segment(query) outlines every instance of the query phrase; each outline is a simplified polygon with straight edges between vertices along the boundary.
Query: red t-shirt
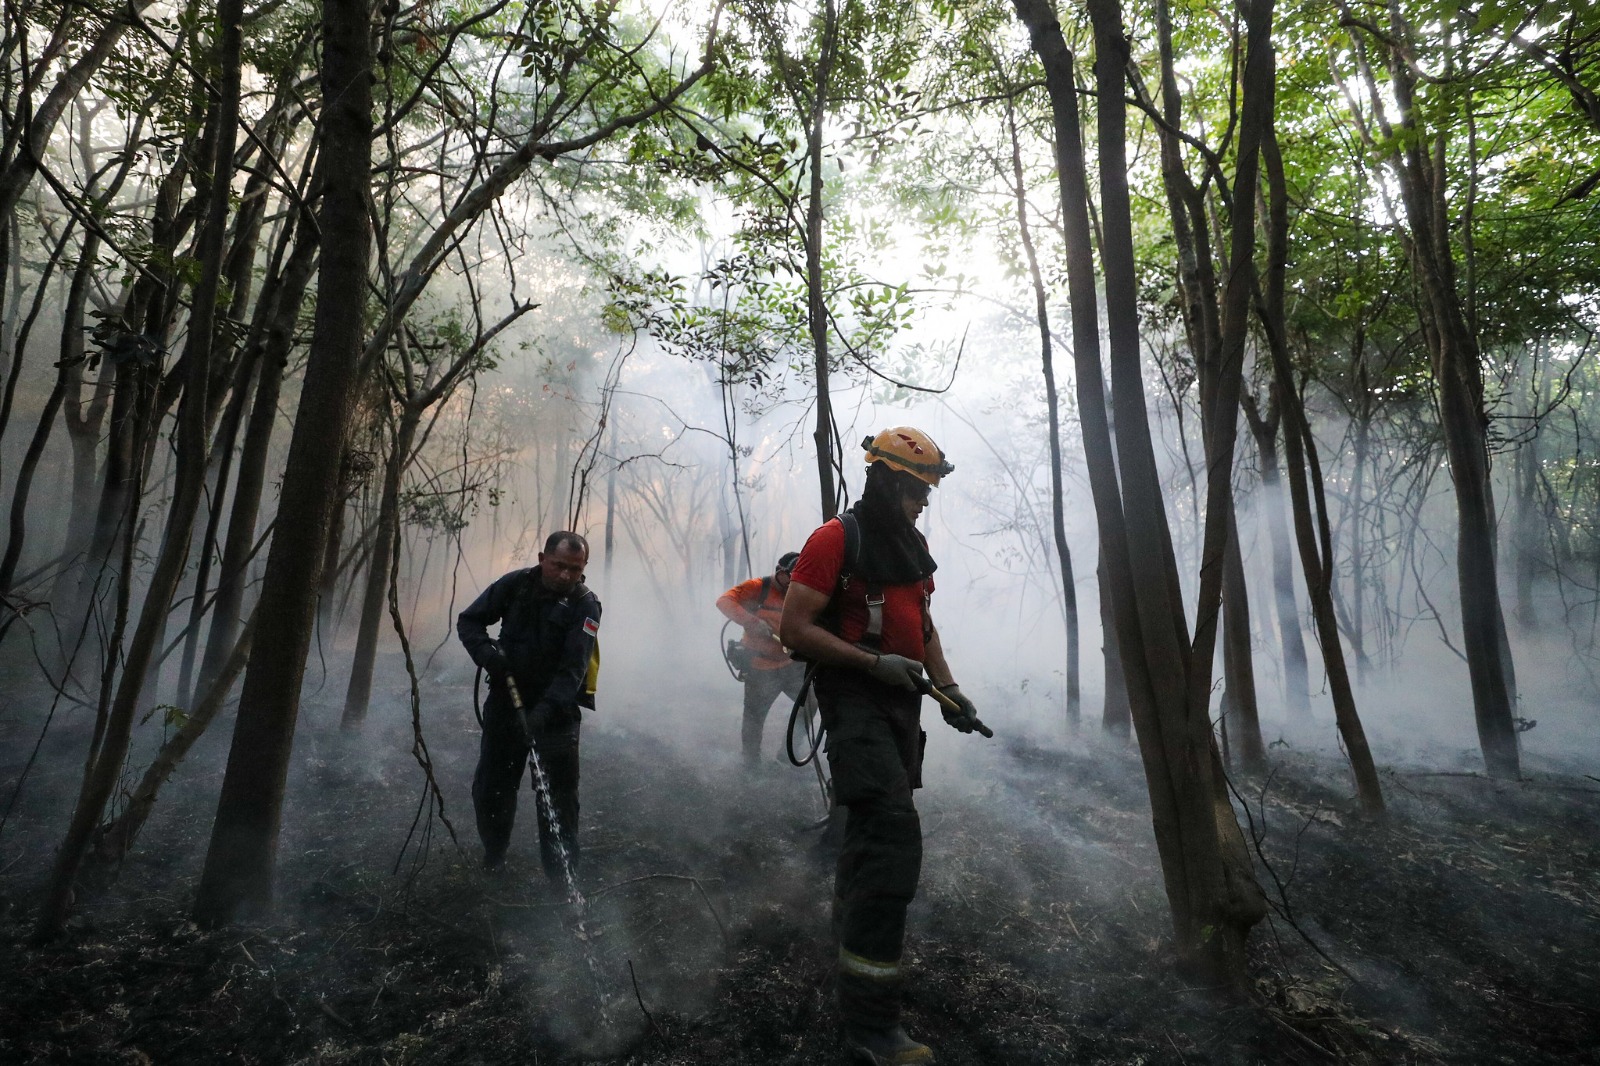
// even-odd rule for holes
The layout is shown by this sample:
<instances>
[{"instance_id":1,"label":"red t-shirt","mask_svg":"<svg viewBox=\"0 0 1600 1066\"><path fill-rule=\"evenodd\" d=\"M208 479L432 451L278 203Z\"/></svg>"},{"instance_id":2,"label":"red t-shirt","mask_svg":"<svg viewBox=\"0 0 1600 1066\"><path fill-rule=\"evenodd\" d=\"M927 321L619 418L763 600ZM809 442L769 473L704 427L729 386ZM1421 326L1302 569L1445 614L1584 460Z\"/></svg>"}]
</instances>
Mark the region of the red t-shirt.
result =
<instances>
[{"instance_id":1,"label":"red t-shirt","mask_svg":"<svg viewBox=\"0 0 1600 1066\"><path fill-rule=\"evenodd\" d=\"M934 588L934 579L930 576L916 582L883 586L884 599L881 644L878 650L922 661L925 653L924 630L928 600ZM842 522L836 518L819 527L810 535L793 570L792 581L833 597L844 561L845 537ZM857 643L865 632L868 620L866 601L866 582L858 575L853 575L847 587L840 591L839 616L841 638L851 643Z\"/></svg>"}]
</instances>

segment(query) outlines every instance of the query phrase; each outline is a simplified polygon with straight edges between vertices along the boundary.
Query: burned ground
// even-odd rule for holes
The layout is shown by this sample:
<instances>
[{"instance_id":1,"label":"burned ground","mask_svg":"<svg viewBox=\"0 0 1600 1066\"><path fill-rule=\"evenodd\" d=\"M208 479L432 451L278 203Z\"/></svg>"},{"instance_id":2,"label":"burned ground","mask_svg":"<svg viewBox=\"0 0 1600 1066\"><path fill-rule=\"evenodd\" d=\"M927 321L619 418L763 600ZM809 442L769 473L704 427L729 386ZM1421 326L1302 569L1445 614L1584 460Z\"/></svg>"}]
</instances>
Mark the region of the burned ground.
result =
<instances>
[{"instance_id":1,"label":"burned ground","mask_svg":"<svg viewBox=\"0 0 1600 1066\"><path fill-rule=\"evenodd\" d=\"M41 948L27 945L30 913L72 794L82 741L64 726L52 730L0 837L0 931L9 961L0 971L0 1062L653 1063L814 1063L843 1061L830 1006L827 912L831 875L817 848L815 778L775 762L752 778L737 770L733 700L700 734L676 741L620 706L585 725L582 830L589 911L584 921L539 874L526 799L509 868L495 877L479 871L467 791L477 743L469 712L451 689L428 693L430 747L460 850L426 803L404 716L377 717L357 739L337 733L337 708L312 698L304 709L280 858L278 915L269 923L217 931L195 929L187 913L214 805L227 729L217 729L191 757L117 877L82 892L68 937ZM1224 1002L1175 972L1138 762L1132 750L1009 739L935 736L921 804L926 842L922 890L911 915L908 1027L951 1063L1600 1062L1600 780L1539 770L1523 783L1495 783L1465 772L1391 769L1384 778L1393 813L1383 825L1358 820L1338 758L1277 745L1270 775L1237 781L1242 822L1260 842L1260 875L1276 913L1253 937L1253 995ZM4 717L3 785L8 800L38 732L39 717L14 710Z\"/></svg>"}]
</instances>

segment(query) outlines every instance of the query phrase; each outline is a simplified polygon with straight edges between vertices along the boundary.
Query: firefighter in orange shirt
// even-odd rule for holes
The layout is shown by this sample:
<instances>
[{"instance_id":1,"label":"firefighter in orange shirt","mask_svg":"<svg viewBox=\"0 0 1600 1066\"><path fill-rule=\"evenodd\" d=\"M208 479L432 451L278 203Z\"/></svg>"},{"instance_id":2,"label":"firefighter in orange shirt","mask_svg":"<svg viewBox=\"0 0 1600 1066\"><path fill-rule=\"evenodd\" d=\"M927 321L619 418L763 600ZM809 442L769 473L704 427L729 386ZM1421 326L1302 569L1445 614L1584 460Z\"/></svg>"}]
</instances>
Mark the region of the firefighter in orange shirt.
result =
<instances>
[{"instance_id":1,"label":"firefighter in orange shirt","mask_svg":"<svg viewBox=\"0 0 1600 1066\"><path fill-rule=\"evenodd\" d=\"M780 693L796 698L804 681L805 665L792 660L776 636L793 567L800 554L796 552L787 552L779 559L771 577L753 578L731 588L717 598L716 607L728 618L745 628L741 643L747 659L742 672L744 691L741 736L746 769L759 765L764 725L772 704Z\"/></svg>"}]
</instances>

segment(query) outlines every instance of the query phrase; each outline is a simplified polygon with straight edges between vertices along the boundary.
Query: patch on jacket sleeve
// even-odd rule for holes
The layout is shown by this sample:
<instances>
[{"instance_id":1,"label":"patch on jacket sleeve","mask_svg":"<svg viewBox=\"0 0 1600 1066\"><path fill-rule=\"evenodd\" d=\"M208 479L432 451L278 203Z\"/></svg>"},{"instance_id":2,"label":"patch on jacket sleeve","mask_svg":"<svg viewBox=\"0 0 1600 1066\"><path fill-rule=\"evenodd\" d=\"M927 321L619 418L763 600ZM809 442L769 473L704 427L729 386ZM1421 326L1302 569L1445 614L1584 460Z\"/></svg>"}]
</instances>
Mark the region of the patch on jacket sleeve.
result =
<instances>
[{"instance_id":1,"label":"patch on jacket sleeve","mask_svg":"<svg viewBox=\"0 0 1600 1066\"><path fill-rule=\"evenodd\" d=\"M583 628L584 632L592 636L597 635L599 627L599 621L591 617L585 617L583 624Z\"/></svg>"}]
</instances>

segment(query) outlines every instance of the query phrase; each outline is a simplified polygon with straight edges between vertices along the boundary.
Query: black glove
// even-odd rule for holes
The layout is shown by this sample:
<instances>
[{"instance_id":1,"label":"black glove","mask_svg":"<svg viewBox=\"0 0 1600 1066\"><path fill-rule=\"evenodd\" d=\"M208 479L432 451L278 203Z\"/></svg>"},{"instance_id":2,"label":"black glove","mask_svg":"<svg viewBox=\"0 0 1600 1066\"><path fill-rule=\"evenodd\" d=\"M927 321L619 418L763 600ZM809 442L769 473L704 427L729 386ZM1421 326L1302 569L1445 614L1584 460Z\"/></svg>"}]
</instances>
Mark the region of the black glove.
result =
<instances>
[{"instance_id":1,"label":"black glove","mask_svg":"<svg viewBox=\"0 0 1600 1066\"><path fill-rule=\"evenodd\" d=\"M979 726L979 720L975 705L961 691L958 684L952 684L938 688L940 693L955 703L959 709L952 709L941 704L941 712L947 724L964 733L971 733Z\"/></svg>"},{"instance_id":2,"label":"black glove","mask_svg":"<svg viewBox=\"0 0 1600 1066\"><path fill-rule=\"evenodd\" d=\"M491 644L487 650L483 653L481 665L485 672L492 680L503 681L510 673L510 664L508 658L497 644Z\"/></svg>"},{"instance_id":3,"label":"black glove","mask_svg":"<svg viewBox=\"0 0 1600 1066\"><path fill-rule=\"evenodd\" d=\"M541 700L524 710L523 715L524 726L530 738L549 727L554 719L555 707L551 704Z\"/></svg>"}]
</instances>

